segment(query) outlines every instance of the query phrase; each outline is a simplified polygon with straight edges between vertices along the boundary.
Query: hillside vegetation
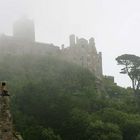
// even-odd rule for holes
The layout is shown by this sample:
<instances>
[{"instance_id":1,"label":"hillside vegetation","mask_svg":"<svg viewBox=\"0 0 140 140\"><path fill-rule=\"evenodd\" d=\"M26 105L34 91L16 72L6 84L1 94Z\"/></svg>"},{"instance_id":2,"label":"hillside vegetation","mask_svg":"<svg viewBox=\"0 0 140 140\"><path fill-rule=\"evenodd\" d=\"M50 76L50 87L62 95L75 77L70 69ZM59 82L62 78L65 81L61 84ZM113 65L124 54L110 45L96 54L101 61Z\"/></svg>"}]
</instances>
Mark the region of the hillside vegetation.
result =
<instances>
[{"instance_id":1,"label":"hillside vegetation","mask_svg":"<svg viewBox=\"0 0 140 140\"><path fill-rule=\"evenodd\" d=\"M26 56L0 56L0 80L4 80L8 81L8 86L11 96L11 103L14 123L16 128L22 135L25 140L140 140L140 114L139 99L136 100L131 89L124 89L115 85L107 79L99 80L91 73L87 70L73 64L67 63L51 57L37 57L28 55Z\"/></svg>"}]
</instances>

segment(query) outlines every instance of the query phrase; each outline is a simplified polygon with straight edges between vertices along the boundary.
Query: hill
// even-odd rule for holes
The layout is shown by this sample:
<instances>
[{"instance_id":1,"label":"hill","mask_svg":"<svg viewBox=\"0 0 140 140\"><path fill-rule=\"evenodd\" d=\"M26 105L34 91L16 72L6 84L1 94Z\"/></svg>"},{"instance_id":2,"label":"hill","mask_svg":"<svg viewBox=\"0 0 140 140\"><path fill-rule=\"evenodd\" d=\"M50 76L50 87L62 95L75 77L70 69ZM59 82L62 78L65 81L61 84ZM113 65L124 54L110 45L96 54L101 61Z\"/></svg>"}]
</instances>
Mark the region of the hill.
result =
<instances>
[{"instance_id":1,"label":"hill","mask_svg":"<svg viewBox=\"0 0 140 140\"><path fill-rule=\"evenodd\" d=\"M15 127L22 135L25 140L95 140L138 140L140 137L140 125L139 104L132 95L131 89L124 89L115 85L106 79L100 81L90 72L86 69L66 62L58 59L44 56L37 57L29 55L20 57L16 56L0 56L0 70L1 80L6 80L8 83L11 95L12 105L12 110Z\"/></svg>"}]
</instances>

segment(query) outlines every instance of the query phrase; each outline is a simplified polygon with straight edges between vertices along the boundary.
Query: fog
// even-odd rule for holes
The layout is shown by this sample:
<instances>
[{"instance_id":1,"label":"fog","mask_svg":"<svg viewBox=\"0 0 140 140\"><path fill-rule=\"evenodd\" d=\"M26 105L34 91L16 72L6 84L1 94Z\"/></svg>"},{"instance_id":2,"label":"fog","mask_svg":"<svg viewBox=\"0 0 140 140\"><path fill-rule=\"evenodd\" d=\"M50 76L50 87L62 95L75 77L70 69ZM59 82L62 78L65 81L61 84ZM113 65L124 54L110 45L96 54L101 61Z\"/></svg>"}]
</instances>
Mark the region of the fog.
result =
<instances>
[{"instance_id":1,"label":"fog","mask_svg":"<svg viewBox=\"0 0 140 140\"><path fill-rule=\"evenodd\" d=\"M83 37L87 39L94 37L96 42L96 46L97 50L102 52L103 56L103 71L105 75L110 75L115 76L115 80L119 85L124 86L128 86L131 84L127 76L119 74L120 68L116 63L115 58L120 55L125 53L130 54L140 55L140 43L139 39L140 33L140 0L115 0L117 1L111 0L58 0L60 1L54 0L0 0L0 33L4 33L10 35L12 34L12 25L15 20L22 16L26 16L34 20L36 28L36 40L40 42L52 43L56 45L61 46L61 44L69 45L68 39L70 34L74 34L80 37Z\"/></svg>"}]
</instances>

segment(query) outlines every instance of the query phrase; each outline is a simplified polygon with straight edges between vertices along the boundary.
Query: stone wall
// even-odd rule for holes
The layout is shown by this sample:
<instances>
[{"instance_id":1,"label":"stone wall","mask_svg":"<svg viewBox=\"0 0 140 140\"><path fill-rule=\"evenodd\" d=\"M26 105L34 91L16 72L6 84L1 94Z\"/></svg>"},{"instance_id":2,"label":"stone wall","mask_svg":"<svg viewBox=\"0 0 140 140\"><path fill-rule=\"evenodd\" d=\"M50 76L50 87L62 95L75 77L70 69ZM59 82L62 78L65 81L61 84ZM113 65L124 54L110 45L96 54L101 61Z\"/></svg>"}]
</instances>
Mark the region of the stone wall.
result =
<instances>
[{"instance_id":1,"label":"stone wall","mask_svg":"<svg viewBox=\"0 0 140 140\"><path fill-rule=\"evenodd\" d=\"M13 55L31 55L29 54L34 55L54 55L54 56L58 55L60 50L59 47L55 46L52 44L43 43L37 42L32 42L16 38L12 36L9 36L4 35L0 36L0 54Z\"/></svg>"},{"instance_id":2,"label":"stone wall","mask_svg":"<svg viewBox=\"0 0 140 140\"><path fill-rule=\"evenodd\" d=\"M20 135L16 135L16 133L13 128L12 117L10 112L10 108L9 104L10 98L6 96L0 96L0 140L23 140L21 136Z\"/></svg>"}]
</instances>

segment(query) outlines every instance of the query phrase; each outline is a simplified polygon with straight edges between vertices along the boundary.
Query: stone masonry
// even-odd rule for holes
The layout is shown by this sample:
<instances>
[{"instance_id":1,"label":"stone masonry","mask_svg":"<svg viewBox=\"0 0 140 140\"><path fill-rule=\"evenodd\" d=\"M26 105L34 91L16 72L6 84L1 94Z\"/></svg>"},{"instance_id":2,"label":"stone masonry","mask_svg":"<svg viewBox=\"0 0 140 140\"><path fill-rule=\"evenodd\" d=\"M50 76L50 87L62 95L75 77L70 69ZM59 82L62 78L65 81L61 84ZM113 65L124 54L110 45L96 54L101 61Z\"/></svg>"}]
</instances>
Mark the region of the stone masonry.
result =
<instances>
[{"instance_id":1,"label":"stone masonry","mask_svg":"<svg viewBox=\"0 0 140 140\"><path fill-rule=\"evenodd\" d=\"M21 136L20 135L16 135L16 132L14 132L12 121L12 119L10 111L9 101L9 97L5 96L0 96L0 140L23 140Z\"/></svg>"},{"instance_id":2,"label":"stone masonry","mask_svg":"<svg viewBox=\"0 0 140 140\"><path fill-rule=\"evenodd\" d=\"M0 140L14 140L13 133L12 122L9 106L9 98L7 97L1 96L0 99Z\"/></svg>"}]
</instances>

